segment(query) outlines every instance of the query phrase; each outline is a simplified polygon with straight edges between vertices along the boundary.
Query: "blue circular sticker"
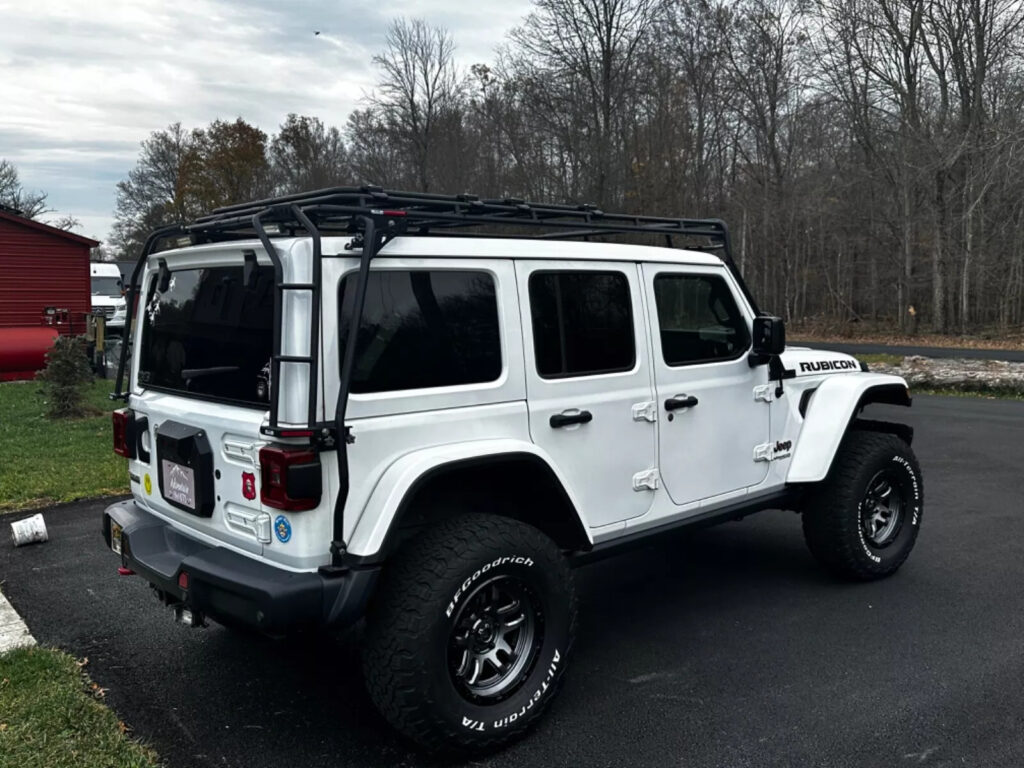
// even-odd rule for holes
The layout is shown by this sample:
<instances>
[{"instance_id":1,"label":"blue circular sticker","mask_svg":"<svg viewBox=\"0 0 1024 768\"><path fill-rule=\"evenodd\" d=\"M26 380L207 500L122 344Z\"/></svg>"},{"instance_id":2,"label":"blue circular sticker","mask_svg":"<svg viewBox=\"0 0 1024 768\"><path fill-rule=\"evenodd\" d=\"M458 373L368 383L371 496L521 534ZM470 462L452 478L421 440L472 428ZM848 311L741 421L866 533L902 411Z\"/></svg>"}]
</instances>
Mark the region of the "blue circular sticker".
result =
<instances>
[{"instance_id":1,"label":"blue circular sticker","mask_svg":"<svg viewBox=\"0 0 1024 768\"><path fill-rule=\"evenodd\" d=\"M291 526L287 518L280 514L275 520L274 523L275 534L279 541L285 543L290 540L292 532Z\"/></svg>"}]
</instances>

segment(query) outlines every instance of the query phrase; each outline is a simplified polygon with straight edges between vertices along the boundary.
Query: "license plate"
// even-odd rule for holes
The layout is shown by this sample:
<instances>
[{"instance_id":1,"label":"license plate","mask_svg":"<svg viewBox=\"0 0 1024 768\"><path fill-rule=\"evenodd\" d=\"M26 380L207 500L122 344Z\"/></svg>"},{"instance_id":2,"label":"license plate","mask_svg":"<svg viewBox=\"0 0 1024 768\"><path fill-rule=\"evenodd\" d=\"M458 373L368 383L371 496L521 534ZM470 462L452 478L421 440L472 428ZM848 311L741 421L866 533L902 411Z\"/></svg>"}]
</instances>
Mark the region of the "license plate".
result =
<instances>
[{"instance_id":1,"label":"license plate","mask_svg":"<svg viewBox=\"0 0 1024 768\"><path fill-rule=\"evenodd\" d=\"M192 468L164 459L161 463L163 486L163 495L167 499L194 511L196 507L195 494L195 481L194 472Z\"/></svg>"},{"instance_id":2,"label":"license plate","mask_svg":"<svg viewBox=\"0 0 1024 768\"><path fill-rule=\"evenodd\" d=\"M112 521L111 522L110 532L111 536L111 547L114 552L118 554L122 554L122 526Z\"/></svg>"}]
</instances>

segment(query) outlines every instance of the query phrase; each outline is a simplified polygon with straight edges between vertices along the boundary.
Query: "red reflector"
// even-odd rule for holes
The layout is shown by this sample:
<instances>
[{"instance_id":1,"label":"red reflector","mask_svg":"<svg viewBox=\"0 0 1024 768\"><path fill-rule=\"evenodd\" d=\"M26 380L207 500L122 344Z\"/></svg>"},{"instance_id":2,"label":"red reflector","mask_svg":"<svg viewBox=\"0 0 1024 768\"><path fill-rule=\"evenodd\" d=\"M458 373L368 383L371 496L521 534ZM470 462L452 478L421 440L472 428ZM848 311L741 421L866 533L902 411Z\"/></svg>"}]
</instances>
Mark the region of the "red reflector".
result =
<instances>
[{"instance_id":1,"label":"red reflector","mask_svg":"<svg viewBox=\"0 0 1024 768\"><path fill-rule=\"evenodd\" d=\"M118 574L122 576L127 576L134 575L135 572L128 568L123 566L119 566L117 570Z\"/></svg>"},{"instance_id":2,"label":"red reflector","mask_svg":"<svg viewBox=\"0 0 1024 768\"><path fill-rule=\"evenodd\" d=\"M302 437L311 437L313 433L311 430L284 430L277 433L278 436L287 438Z\"/></svg>"},{"instance_id":3,"label":"red reflector","mask_svg":"<svg viewBox=\"0 0 1024 768\"><path fill-rule=\"evenodd\" d=\"M113 435L113 449L116 454L126 458L131 458L128 442L128 425L131 415L129 409L120 409L112 412Z\"/></svg>"},{"instance_id":4,"label":"red reflector","mask_svg":"<svg viewBox=\"0 0 1024 768\"><path fill-rule=\"evenodd\" d=\"M403 217L407 215L407 212L404 210L383 210L381 213L386 216L399 217Z\"/></svg>"},{"instance_id":5,"label":"red reflector","mask_svg":"<svg viewBox=\"0 0 1024 768\"><path fill-rule=\"evenodd\" d=\"M183 571L179 574L178 581L178 585L181 589L186 590L189 588L189 574Z\"/></svg>"}]
</instances>

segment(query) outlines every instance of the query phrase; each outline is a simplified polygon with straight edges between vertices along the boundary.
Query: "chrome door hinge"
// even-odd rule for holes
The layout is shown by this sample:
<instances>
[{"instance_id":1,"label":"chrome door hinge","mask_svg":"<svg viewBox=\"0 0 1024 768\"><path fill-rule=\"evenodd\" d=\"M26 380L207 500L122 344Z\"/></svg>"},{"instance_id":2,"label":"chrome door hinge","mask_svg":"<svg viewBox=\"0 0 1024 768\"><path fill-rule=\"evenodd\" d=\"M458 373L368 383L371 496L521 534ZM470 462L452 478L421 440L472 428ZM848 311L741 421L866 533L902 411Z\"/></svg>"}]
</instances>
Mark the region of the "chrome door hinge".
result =
<instances>
[{"instance_id":1,"label":"chrome door hinge","mask_svg":"<svg viewBox=\"0 0 1024 768\"><path fill-rule=\"evenodd\" d=\"M753 453L753 461L771 461L792 455L792 440L786 440L762 444L755 447Z\"/></svg>"},{"instance_id":2,"label":"chrome door hinge","mask_svg":"<svg viewBox=\"0 0 1024 768\"><path fill-rule=\"evenodd\" d=\"M634 491L655 490L659 487L659 474L657 469L650 469L634 474L632 481L632 486Z\"/></svg>"},{"instance_id":3,"label":"chrome door hinge","mask_svg":"<svg viewBox=\"0 0 1024 768\"><path fill-rule=\"evenodd\" d=\"M632 417L634 421L640 421L655 422L657 419L657 403L654 401L648 401L639 403L632 404Z\"/></svg>"},{"instance_id":4,"label":"chrome door hinge","mask_svg":"<svg viewBox=\"0 0 1024 768\"><path fill-rule=\"evenodd\" d=\"M754 400L757 401L771 402L773 399L773 386L769 384L755 386L753 389Z\"/></svg>"}]
</instances>

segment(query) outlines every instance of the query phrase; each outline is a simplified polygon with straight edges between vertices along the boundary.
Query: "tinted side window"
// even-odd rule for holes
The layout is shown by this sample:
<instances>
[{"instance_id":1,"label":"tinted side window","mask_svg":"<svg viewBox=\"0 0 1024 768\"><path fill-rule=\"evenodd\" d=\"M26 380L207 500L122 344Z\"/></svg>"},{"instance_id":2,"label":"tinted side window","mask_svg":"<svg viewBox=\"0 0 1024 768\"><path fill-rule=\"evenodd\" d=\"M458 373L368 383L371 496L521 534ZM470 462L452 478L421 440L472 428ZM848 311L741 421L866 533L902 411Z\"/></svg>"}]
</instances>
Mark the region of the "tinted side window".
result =
<instances>
[{"instance_id":1,"label":"tinted side window","mask_svg":"<svg viewBox=\"0 0 1024 768\"><path fill-rule=\"evenodd\" d=\"M355 394L481 383L495 380L502 374L498 312L494 279L489 273L474 271L420 270L396 271L387 270L370 272L363 317L359 328L351 389ZM349 331L348 320L355 300L356 278L353 274L342 281L339 350L344 350Z\"/></svg>"},{"instance_id":2,"label":"tinted side window","mask_svg":"<svg viewBox=\"0 0 1024 768\"><path fill-rule=\"evenodd\" d=\"M746 321L741 313L725 281L720 277L704 275L661 274L656 276L654 285L663 356L666 364L674 366L739 358L750 347L750 337Z\"/></svg>"},{"instance_id":3,"label":"tinted side window","mask_svg":"<svg viewBox=\"0 0 1024 768\"><path fill-rule=\"evenodd\" d=\"M577 272L535 272L530 276L529 289L537 370L542 377L551 378L631 370L635 361L635 348L629 282L622 272L581 271Z\"/></svg>"}]
</instances>

